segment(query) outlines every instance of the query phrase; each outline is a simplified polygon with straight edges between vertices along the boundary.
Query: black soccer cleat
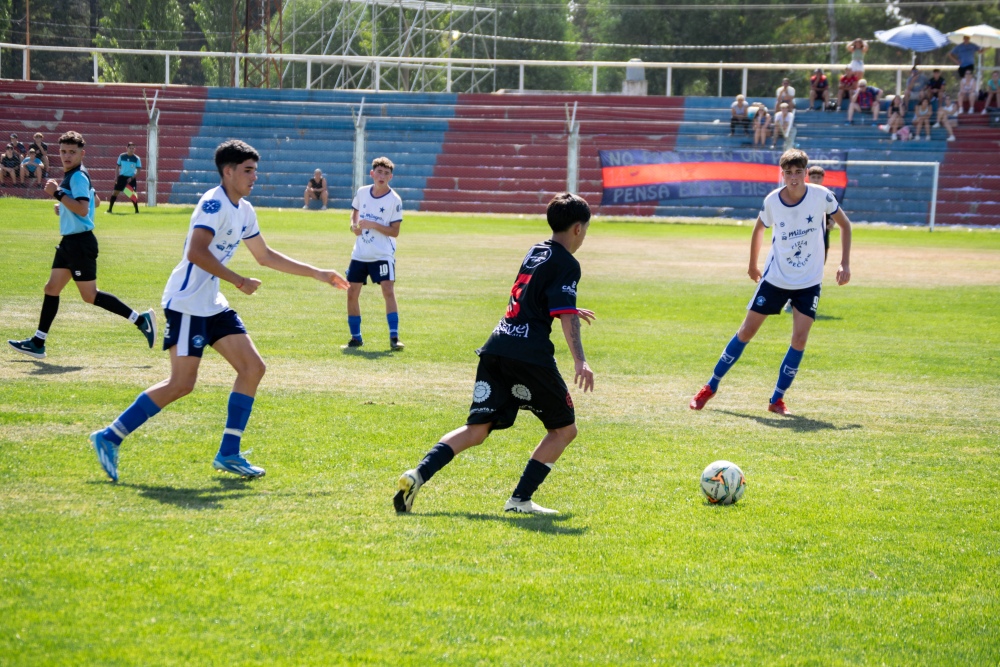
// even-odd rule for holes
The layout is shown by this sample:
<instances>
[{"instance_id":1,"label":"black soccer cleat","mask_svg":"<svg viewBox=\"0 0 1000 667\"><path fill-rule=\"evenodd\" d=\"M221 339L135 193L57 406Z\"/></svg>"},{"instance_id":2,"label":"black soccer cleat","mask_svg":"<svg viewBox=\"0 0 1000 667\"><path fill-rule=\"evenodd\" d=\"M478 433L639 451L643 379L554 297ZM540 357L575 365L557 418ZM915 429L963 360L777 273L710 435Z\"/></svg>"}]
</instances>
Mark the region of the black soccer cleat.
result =
<instances>
[{"instance_id":1,"label":"black soccer cleat","mask_svg":"<svg viewBox=\"0 0 1000 667\"><path fill-rule=\"evenodd\" d=\"M363 339L354 338L352 337L345 345L341 346L342 349L357 348L363 346Z\"/></svg>"},{"instance_id":2,"label":"black soccer cleat","mask_svg":"<svg viewBox=\"0 0 1000 667\"><path fill-rule=\"evenodd\" d=\"M391 337L390 340L390 346L391 350L397 351L401 351L405 349L405 345L400 341L398 337Z\"/></svg>"}]
</instances>

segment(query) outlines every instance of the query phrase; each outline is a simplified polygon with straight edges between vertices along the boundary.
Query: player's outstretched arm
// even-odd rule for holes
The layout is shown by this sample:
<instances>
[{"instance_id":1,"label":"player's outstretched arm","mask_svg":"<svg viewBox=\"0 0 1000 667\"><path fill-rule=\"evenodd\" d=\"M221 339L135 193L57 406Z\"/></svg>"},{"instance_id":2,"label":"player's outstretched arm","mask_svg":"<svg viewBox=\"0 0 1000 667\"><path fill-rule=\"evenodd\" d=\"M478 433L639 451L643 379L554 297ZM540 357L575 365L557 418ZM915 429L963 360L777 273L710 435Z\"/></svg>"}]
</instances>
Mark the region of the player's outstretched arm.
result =
<instances>
[{"instance_id":1,"label":"player's outstretched arm","mask_svg":"<svg viewBox=\"0 0 1000 667\"><path fill-rule=\"evenodd\" d=\"M760 217L758 216L751 238L750 257L748 275L755 283L760 281L762 277L762 273L758 267L759 261L759 253L763 240L766 227Z\"/></svg>"},{"instance_id":2,"label":"player's outstretched arm","mask_svg":"<svg viewBox=\"0 0 1000 667\"><path fill-rule=\"evenodd\" d=\"M593 311L580 311L582 314L567 314L559 315L564 335L575 363L575 371L574 384L585 392L594 390L594 373L586 362L582 344L580 320L582 316L589 323L594 317Z\"/></svg>"},{"instance_id":3,"label":"player's outstretched arm","mask_svg":"<svg viewBox=\"0 0 1000 667\"><path fill-rule=\"evenodd\" d=\"M839 285L846 285L850 280L850 255L852 239L852 228L850 222L842 208L831 216L835 223L840 227L840 231L842 242L842 259L836 275L836 280Z\"/></svg>"},{"instance_id":4,"label":"player's outstretched arm","mask_svg":"<svg viewBox=\"0 0 1000 667\"><path fill-rule=\"evenodd\" d=\"M337 271L320 269L293 259L269 247L264 240L263 235L259 234L251 238L245 240L248 249L260 265L282 272L294 275L309 277L345 290L349 287L347 281Z\"/></svg>"}]
</instances>

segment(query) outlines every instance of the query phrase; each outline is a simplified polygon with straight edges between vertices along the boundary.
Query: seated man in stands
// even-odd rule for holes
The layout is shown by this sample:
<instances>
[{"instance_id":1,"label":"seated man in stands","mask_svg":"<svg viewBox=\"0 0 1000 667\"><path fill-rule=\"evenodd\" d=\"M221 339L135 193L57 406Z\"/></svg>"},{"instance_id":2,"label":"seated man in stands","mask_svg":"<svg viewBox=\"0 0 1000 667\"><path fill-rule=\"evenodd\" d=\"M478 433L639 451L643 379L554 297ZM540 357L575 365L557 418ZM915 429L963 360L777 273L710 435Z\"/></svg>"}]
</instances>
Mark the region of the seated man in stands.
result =
<instances>
[{"instance_id":1,"label":"seated man in stands","mask_svg":"<svg viewBox=\"0 0 1000 667\"><path fill-rule=\"evenodd\" d=\"M21 180L25 187L28 183L29 179L34 178L38 187L42 186L44 167L42 160L38 158L34 148L28 150L28 154L22 161L20 166Z\"/></svg>"},{"instance_id":2,"label":"seated man in stands","mask_svg":"<svg viewBox=\"0 0 1000 667\"><path fill-rule=\"evenodd\" d=\"M825 110L828 107L830 99L829 82L822 69L817 68L810 78L810 87L808 111L814 110L816 101L819 100L822 102L821 110Z\"/></svg>"},{"instance_id":3,"label":"seated man in stands","mask_svg":"<svg viewBox=\"0 0 1000 667\"><path fill-rule=\"evenodd\" d=\"M0 187L5 183L6 177L10 177L12 185L17 185L19 182L19 176L20 160L16 153L12 144L8 143L2 156L0 156Z\"/></svg>"},{"instance_id":4,"label":"seated man in stands","mask_svg":"<svg viewBox=\"0 0 1000 667\"><path fill-rule=\"evenodd\" d=\"M40 132L36 132L33 136L33 143L28 147L35 149L36 155L43 163L44 171L47 176L50 168L49 157L48 153L49 149L48 145L44 141L44 135Z\"/></svg>"},{"instance_id":5,"label":"seated man in stands","mask_svg":"<svg viewBox=\"0 0 1000 667\"><path fill-rule=\"evenodd\" d=\"M26 157L27 153L26 149L23 143L18 140L18 135L15 133L11 133L9 142L12 146L16 155L18 156L19 161L25 157Z\"/></svg>"},{"instance_id":6,"label":"seated man in stands","mask_svg":"<svg viewBox=\"0 0 1000 667\"><path fill-rule=\"evenodd\" d=\"M1000 71L994 70L991 75L991 78L986 82L985 89L987 95L985 99L982 114L986 114L988 108L995 108L1000 107Z\"/></svg>"},{"instance_id":7,"label":"seated man in stands","mask_svg":"<svg viewBox=\"0 0 1000 667\"><path fill-rule=\"evenodd\" d=\"M937 101L946 88L945 80L940 69L933 69L932 76L928 82L927 90L928 98L932 101Z\"/></svg>"},{"instance_id":8,"label":"seated man in stands","mask_svg":"<svg viewBox=\"0 0 1000 667\"><path fill-rule=\"evenodd\" d=\"M873 86L868 86L866 79L861 79L858 83L858 87L853 96L848 110L847 125L853 125L853 117L855 113L871 113L873 121L877 124L880 106L880 97L883 91Z\"/></svg>"},{"instance_id":9,"label":"seated man in stands","mask_svg":"<svg viewBox=\"0 0 1000 667\"><path fill-rule=\"evenodd\" d=\"M316 169L305 190L304 197L304 204L303 209L308 209L311 200L320 200L322 204L321 210L327 210L328 196L328 189L327 182L320 169Z\"/></svg>"},{"instance_id":10,"label":"seated man in stands","mask_svg":"<svg viewBox=\"0 0 1000 667\"><path fill-rule=\"evenodd\" d=\"M860 75L849 67L847 67L839 78L838 97L837 101L839 108L843 109L849 106L850 102L857 87Z\"/></svg>"},{"instance_id":11,"label":"seated man in stands","mask_svg":"<svg viewBox=\"0 0 1000 667\"><path fill-rule=\"evenodd\" d=\"M782 80L782 84L776 91L776 100L775 109L777 113L779 111L782 103L788 104L788 108L793 111L795 110L795 88L790 85L790 81L787 77Z\"/></svg>"},{"instance_id":12,"label":"seated man in stands","mask_svg":"<svg viewBox=\"0 0 1000 667\"><path fill-rule=\"evenodd\" d=\"M773 119L773 127L772 140L770 148L774 149L779 135L784 139L784 150L788 150L794 147L794 143L796 132L794 125L794 112L789 107L788 103L783 102Z\"/></svg>"},{"instance_id":13,"label":"seated man in stands","mask_svg":"<svg viewBox=\"0 0 1000 667\"><path fill-rule=\"evenodd\" d=\"M928 86L929 81L927 76L922 73L917 66L914 66L907 82L903 103L905 108L904 111L908 109L911 101L918 105L923 98L930 96Z\"/></svg>"},{"instance_id":14,"label":"seated man in stands","mask_svg":"<svg viewBox=\"0 0 1000 667\"><path fill-rule=\"evenodd\" d=\"M750 106L746 101L744 95L739 94L731 105L730 136L733 136L737 127L742 127L744 135L749 135L750 121L748 114Z\"/></svg>"}]
</instances>

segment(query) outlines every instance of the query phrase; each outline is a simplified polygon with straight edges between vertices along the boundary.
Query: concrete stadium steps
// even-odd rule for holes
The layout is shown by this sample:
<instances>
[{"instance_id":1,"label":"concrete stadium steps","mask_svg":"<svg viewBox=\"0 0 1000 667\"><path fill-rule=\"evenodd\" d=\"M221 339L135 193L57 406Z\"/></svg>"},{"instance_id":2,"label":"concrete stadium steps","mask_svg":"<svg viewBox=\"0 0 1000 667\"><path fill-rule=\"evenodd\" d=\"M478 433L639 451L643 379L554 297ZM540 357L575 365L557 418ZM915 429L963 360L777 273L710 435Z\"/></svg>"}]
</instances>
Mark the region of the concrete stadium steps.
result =
<instances>
[{"instance_id":1,"label":"concrete stadium steps","mask_svg":"<svg viewBox=\"0 0 1000 667\"><path fill-rule=\"evenodd\" d=\"M950 143L942 165L938 197L937 222L943 224L980 225L1000 225L1000 128L989 125L991 115L965 114L958 117L958 126L955 131L956 141Z\"/></svg>"}]
</instances>

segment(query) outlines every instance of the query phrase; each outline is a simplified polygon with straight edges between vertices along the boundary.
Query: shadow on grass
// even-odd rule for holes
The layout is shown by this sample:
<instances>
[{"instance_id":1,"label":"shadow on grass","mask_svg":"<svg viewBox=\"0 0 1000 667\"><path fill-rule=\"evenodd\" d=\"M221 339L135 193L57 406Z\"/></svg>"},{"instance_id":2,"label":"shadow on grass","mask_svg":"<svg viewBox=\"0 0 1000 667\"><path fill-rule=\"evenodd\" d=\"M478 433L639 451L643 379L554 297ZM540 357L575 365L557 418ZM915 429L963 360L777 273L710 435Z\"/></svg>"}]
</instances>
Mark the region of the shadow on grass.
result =
<instances>
[{"instance_id":1,"label":"shadow on grass","mask_svg":"<svg viewBox=\"0 0 1000 667\"><path fill-rule=\"evenodd\" d=\"M349 356L356 356L368 359L375 359L393 356L392 350L366 350L359 348L342 348L342 354Z\"/></svg>"},{"instance_id":2,"label":"shadow on grass","mask_svg":"<svg viewBox=\"0 0 1000 667\"><path fill-rule=\"evenodd\" d=\"M488 521L497 522L528 531L560 535L581 535L587 532L588 528L562 526L558 524L572 518L573 514L545 515L515 515L511 513L506 513L501 515L461 512L427 512L429 513L402 514L398 516L427 517L454 517L463 518L473 521Z\"/></svg>"},{"instance_id":3,"label":"shadow on grass","mask_svg":"<svg viewBox=\"0 0 1000 667\"><path fill-rule=\"evenodd\" d=\"M36 360L32 360L18 359L14 363L31 364L35 367L30 372L31 375L55 375L83 371L83 366L60 366Z\"/></svg>"},{"instance_id":4,"label":"shadow on grass","mask_svg":"<svg viewBox=\"0 0 1000 667\"><path fill-rule=\"evenodd\" d=\"M775 428L792 430L798 432L813 432L823 430L831 430L840 431L862 429L862 424L850 424L842 426L798 415L778 416L767 416L756 414L744 413L727 410L716 410L716 412L755 421L765 426Z\"/></svg>"},{"instance_id":5,"label":"shadow on grass","mask_svg":"<svg viewBox=\"0 0 1000 667\"><path fill-rule=\"evenodd\" d=\"M219 488L182 488L166 485L160 486L122 483L116 484L121 487L135 489L141 497L150 499L165 504L187 509L203 510L208 509L222 509L224 501L235 500L251 494L248 489L249 480L235 478L231 479L223 478L217 480Z\"/></svg>"}]
</instances>

